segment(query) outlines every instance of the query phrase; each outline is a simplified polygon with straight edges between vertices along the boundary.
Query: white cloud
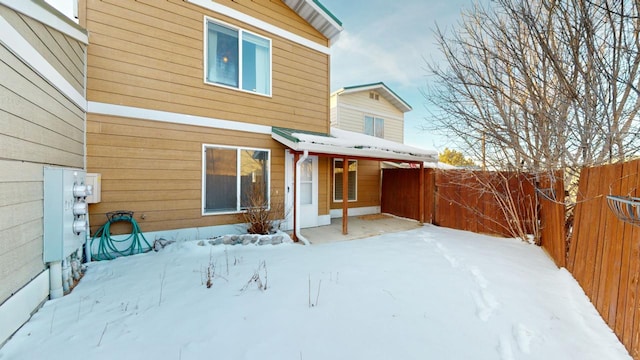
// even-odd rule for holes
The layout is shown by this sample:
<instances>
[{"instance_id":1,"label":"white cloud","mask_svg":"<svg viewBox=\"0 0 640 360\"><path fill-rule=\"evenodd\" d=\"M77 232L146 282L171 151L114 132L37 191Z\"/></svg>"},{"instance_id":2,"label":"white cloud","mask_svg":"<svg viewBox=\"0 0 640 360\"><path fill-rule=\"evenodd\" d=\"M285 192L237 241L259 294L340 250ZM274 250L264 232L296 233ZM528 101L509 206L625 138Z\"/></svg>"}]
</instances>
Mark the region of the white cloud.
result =
<instances>
[{"instance_id":1,"label":"white cloud","mask_svg":"<svg viewBox=\"0 0 640 360\"><path fill-rule=\"evenodd\" d=\"M441 56L438 50L433 32L436 21L447 26L458 18L460 6L448 5L447 11L443 11L443 5L420 1L408 1L388 4L377 11L361 13L361 16L351 19L353 24L345 23L345 29L339 39L332 47L332 89L361 83L383 81L404 87L416 89L423 86L427 72L424 59L437 59Z\"/></svg>"}]
</instances>

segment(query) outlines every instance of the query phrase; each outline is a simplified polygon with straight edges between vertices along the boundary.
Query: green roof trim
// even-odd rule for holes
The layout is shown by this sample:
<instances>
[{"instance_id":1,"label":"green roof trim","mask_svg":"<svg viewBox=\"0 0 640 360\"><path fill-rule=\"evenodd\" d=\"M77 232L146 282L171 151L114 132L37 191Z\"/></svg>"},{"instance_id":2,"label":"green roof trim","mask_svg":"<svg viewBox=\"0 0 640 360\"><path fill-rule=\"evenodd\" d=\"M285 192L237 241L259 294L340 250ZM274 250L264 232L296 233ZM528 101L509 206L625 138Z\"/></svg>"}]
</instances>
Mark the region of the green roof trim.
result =
<instances>
[{"instance_id":1,"label":"green roof trim","mask_svg":"<svg viewBox=\"0 0 640 360\"><path fill-rule=\"evenodd\" d=\"M318 0L312 0L313 2L314 3L321 9L331 18L340 26L342 26L343 25L341 21L330 11Z\"/></svg>"},{"instance_id":2,"label":"green roof trim","mask_svg":"<svg viewBox=\"0 0 640 360\"><path fill-rule=\"evenodd\" d=\"M342 89L346 91L351 90L356 90L361 88L376 87L382 86L383 87L390 93L406 105L409 109L413 109L406 101L390 88L383 82L375 82L377 83L372 83L360 85L347 86Z\"/></svg>"},{"instance_id":3,"label":"green roof trim","mask_svg":"<svg viewBox=\"0 0 640 360\"><path fill-rule=\"evenodd\" d=\"M301 141L292 134L297 133L312 135L328 137L332 137L331 135L326 133L303 130L289 128L277 127L272 127L272 133L283 137L290 141L297 143Z\"/></svg>"}]
</instances>

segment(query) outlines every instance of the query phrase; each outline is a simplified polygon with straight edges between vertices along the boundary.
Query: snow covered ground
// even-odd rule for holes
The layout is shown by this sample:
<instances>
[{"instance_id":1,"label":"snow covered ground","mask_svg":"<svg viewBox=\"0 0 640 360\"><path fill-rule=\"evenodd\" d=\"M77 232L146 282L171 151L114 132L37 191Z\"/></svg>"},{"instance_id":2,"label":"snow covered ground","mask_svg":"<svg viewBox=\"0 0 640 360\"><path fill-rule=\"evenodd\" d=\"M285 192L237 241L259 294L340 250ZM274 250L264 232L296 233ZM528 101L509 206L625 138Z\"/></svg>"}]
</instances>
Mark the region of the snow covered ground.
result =
<instances>
[{"instance_id":1,"label":"snow covered ground","mask_svg":"<svg viewBox=\"0 0 640 360\"><path fill-rule=\"evenodd\" d=\"M289 359L293 360L330 359L630 359L629 355L597 313L571 275L563 269L558 270L540 248L512 239L500 239L427 225L419 229L360 240L309 246L289 244L273 246L198 246L196 242L175 243L158 252L91 264L84 278L70 295L48 302L0 351L0 359ZM206 288L206 270L211 262L215 266L212 288ZM260 290L255 281L242 291L256 271L267 290Z\"/></svg>"}]
</instances>

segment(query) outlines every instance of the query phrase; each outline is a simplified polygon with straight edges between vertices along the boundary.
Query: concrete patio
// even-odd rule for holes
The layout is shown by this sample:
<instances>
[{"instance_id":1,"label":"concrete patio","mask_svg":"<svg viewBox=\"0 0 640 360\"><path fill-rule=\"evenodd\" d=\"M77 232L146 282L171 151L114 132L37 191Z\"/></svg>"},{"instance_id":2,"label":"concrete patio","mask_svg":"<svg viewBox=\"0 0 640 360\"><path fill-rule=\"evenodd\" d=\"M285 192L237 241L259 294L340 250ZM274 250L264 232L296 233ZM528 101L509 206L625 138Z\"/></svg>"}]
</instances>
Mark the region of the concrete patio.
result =
<instances>
[{"instance_id":1,"label":"concrete patio","mask_svg":"<svg viewBox=\"0 0 640 360\"><path fill-rule=\"evenodd\" d=\"M354 240L384 234L405 231L415 229L421 226L419 222L411 219L401 218L386 214L372 214L374 215L352 216L348 218L348 234L342 235L342 218L333 218L330 225L311 228L306 228L301 230L302 235L313 244L319 244L340 241Z\"/></svg>"}]
</instances>

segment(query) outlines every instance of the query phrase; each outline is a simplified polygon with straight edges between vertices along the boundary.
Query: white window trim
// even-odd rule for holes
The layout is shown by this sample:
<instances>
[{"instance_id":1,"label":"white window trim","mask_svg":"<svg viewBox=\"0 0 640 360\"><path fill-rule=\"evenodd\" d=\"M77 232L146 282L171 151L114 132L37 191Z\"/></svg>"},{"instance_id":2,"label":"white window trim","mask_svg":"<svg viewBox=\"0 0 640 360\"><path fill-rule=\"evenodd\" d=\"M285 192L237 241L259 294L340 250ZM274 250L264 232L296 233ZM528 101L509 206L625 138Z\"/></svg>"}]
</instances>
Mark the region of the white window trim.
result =
<instances>
[{"instance_id":1,"label":"white window trim","mask_svg":"<svg viewBox=\"0 0 640 360\"><path fill-rule=\"evenodd\" d=\"M204 16L203 57L203 79L205 84L242 92L255 95L271 98L273 91L273 48L272 39L256 33L208 16ZM208 81L207 79L208 61L208 23L210 22L215 23L238 31L238 52L239 54L238 69L239 74L238 79L238 88L235 87ZM269 94L263 94L259 92L246 90L242 88L242 63L243 59L242 48L242 42L243 40L242 33L247 33L263 39L267 40L269 44Z\"/></svg>"},{"instance_id":2,"label":"white window trim","mask_svg":"<svg viewBox=\"0 0 640 360\"><path fill-rule=\"evenodd\" d=\"M363 117L363 132L367 135L376 137L381 139L385 139L385 135L384 128L385 117L379 116L374 115L365 113ZM366 125L366 117L374 118L373 119L373 134L367 134L365 133ZM376 132L376 119L378 119L382 120L383 124L382 129L382 137L375 136Z\"/></svg>"},{"instance_id":3,"label":"white window trim","mask_svg":"<svg viewBox=\"0 0 640 360\"><path fill-rule=\"evenodd\" d=\"M202 157L201 200L201 216L210 216L232 214L237 214L245 212L241 208L241 176L238 174L241 169L241 161L240 150L246 150L263 151L267 152L269 160L266 165L267 180L268 186L267 197L268 209L270 209L271 168L271 150L269 149L248 147L211 144L203 144L202 149ZM216 212L206 211L206 151L208 148L229 149L235 149L237 153L236 174L236 211L222 211Z\"/></svg>"},{"instance_id":4,"label":"white window trim","mask_svg":"<svg viewBox=\"0 0 640 360\"><path fill-rule=\"evenodd\" d=\"M83 93L78 92L35 48L30 44L28 40L21 35L4 17L0 16L0 43L3 44L34 71L40 75L48 81L66 97L84 111L87 111L87 101Z\"/></svg>"},{"instance_id":5,"label":"white window trim","mask_svg":"<svg viewBox=\"0 0 640 360\"><path fill-rule=\"evenodd\" d=\"M332 169L333 195L332 193L333 203L341 203L343 202L342 198L341 200L336 199L336 185L335 176L336 162L344 160L341 158L333 158ZM355 162L356 165L355 176L354 200L348 200L348 202L357 202L358 196L358 160L348 159L347 164L350 162ZM348 164L347 166L347 177L348 175ZM347 199L349 196L347 188ZM343 198L344 196L344 188L343 190ZM343 175L344 173L344 167L343 169Z\"/></svg>"}]
</instances>

